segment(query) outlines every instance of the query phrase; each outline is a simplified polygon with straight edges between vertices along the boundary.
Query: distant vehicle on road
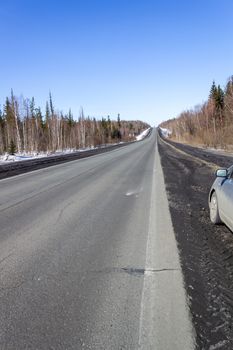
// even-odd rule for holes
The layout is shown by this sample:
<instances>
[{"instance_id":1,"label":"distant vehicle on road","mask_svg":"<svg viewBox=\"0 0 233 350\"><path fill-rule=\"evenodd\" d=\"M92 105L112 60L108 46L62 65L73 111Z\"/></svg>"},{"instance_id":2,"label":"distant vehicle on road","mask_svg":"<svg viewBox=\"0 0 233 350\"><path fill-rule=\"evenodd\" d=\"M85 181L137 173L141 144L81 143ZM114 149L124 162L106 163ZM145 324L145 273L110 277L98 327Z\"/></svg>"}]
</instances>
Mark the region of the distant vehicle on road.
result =
<instances>
[{"instance_id":1,"label":"distant vehicle on road","mask_svg":"<svg viewBox=\"0 0 233 350\"><path fill-rule=\"evenodd\" d=\"M230 168L218 169L216 172L216 178L210 190L209 197L210 218L211 222L215 224L224 223L233 231L233 164Z\"/></svg>"}]
</instances>

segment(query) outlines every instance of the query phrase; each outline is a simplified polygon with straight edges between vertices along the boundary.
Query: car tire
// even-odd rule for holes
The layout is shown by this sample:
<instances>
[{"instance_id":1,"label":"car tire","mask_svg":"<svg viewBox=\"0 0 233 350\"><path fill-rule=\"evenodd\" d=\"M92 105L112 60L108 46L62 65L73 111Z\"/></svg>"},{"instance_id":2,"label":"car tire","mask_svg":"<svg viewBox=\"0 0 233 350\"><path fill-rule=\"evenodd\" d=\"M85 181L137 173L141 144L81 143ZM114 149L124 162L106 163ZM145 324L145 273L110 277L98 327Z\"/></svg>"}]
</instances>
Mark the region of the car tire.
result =
<instances>
[{"instance_id":1,"label":"car tire","mask_svg":"<svg viewBox=\"0 0 233 350\"><path fill-rule=\"evenodd\" d=\"M220 224L221 222L220 216L219 215L219 211L217 197L215 192L214 192L211 197L210 204L210 219L213 224Z\"/></svg>"}]
</instances>

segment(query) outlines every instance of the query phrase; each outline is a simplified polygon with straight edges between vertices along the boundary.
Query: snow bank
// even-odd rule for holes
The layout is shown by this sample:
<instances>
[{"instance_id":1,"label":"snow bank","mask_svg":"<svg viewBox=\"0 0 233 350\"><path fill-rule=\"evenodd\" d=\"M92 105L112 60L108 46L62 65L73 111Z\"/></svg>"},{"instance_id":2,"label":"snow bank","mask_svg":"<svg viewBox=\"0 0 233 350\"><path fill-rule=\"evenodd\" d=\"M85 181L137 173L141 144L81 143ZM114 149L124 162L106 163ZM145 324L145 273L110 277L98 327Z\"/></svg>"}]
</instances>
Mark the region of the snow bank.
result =
<instances>
[{"instance_id":1,"label":"snow bank","mask_svg":"<svg viewBox=\"0 0 233 350\"><path fill-rule=\"evenodd\" d=\"M152 128L147 128L149 129L144 130L142 133L137 136L136 135L136 140L139 141L146 137L149 132L151 129Z\"/></svg>"},{"instance_id":2,"label":"snow bank","mask_svg":"<svg viewBox=\"0 0 233 350\"><path fill-rule=\"evenodd\" d=\"M7 162L22 161L33 159L44 158L44 157L57 156L65 154L69 154L75 152L87 151L94 148L87 147L89 148L79 150L75 149L58 150L55 152L47 152L35 153L37 152L31 153L17 153L14 155L10 155L6 153L5 155L0 156L0 164L3 164Z\"/></svg>"},{"instance_id":3,"label":"snow bank","mask_svg":"<svg viewBox=\"0 0 233 350\"><path fill-rule=\"evenodd\" d=\"M164 128L162 128L160 127L161 132L164 137L166 137L170 136L172 132L168 129Z\"/></svg>"},{"instance_id":4,"label":"snow bank","mask_svg":"<svg viewBox=\"0 0 233 350\"><path fill-rule=\"evenodd\" d=\"M57 150L54 152L29 153L25 152L21 153L17 153L14 155L10 155L7 153L4 155L0 156L0 165L5 163L19 161L23 161L33 159L55 156L57 156L69 154L76 152L76 153L89 151L94 149L103 148L110 146L113 146L119 144L119 143L113 143L115 144L110 144L100 145L97 147L92 146L90 147L83 148L77 149L73 149ZM125 143L120 141L120 144Z\"/></svg>"}]
</instances>

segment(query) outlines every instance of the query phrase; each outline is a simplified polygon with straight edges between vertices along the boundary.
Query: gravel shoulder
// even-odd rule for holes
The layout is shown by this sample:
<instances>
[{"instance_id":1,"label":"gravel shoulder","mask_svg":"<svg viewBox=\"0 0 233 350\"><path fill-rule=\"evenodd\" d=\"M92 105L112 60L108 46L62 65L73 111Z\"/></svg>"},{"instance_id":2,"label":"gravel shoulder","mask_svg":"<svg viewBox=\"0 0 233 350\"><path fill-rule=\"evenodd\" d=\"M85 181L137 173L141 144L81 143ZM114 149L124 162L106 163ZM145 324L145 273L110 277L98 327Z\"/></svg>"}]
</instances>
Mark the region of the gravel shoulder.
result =
<instances>
[{"instance_id":1,"label":"gravel shoulder","mask_svg":"<svg viewBox=\"0 0 233 350\"><path fill-rule=\"evenodd\" d=\"M214 178L214 170L215 166L224 167L232 166L233 158L229 156L219 155L189 146L168 141L164 141L158 137L158 148L160 155L173 225L179 250L181 263L184 275L185 284L190 304L190 308L197 339L197 349L233 349L233 331L232 327L233 305L233 234L225 225L216 226L212 225L209 219L208 200L208 193Z\"/></svg>"}]
</instances>

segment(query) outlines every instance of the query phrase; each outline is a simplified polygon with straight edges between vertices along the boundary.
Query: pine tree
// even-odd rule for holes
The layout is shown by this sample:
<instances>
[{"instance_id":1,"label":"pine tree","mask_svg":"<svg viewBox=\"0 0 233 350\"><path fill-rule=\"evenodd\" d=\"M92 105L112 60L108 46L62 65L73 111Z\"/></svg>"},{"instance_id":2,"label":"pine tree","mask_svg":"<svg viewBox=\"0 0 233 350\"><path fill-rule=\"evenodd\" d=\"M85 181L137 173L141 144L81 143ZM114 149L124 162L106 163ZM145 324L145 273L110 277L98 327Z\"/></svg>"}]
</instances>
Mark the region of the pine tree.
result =
<instances>
[{"instance_id":1,"label":"pine tree","mask_svg":"<svg viewBox=\"0 0 233 350\"><path fill-rule=\"evenodd\" d=\"M16 151L16 146L13 140L10 141L9 149L9 153L10 155L14 155Z\"/></svg>"},{"instance_id":2,"label":"pine tree","mask_svg":"<svg viewBox=\"0 0 233 350\"><path fill-rule=\"evenodd\" d=\"M224 105L226 108L226 119L228 120L228 124L231 125L233 120L233 76L232 76L228 79L225 90Z\"/></svg>"},{"instance_id":3,"label":"pine tree","mask_svg":"<svg viewBox=\"0 0 233 350\"><path fill-rule=\"evenodd\" d=\"M46 101L45 114L47 124L48 123L50 118L50 114L49 105L48 101Z\"/></svg>"},{"instance_id":4,"label":"pine tree","mask_svg":"<svg viewBox=\"0 0 233 350\"><path fill-rule=\"evenodd\" d=\"M70 108L69 110L67 120L68 125L71 129L74 123L73 116Z\"/></svg>"},{"instance_id":5,"label":"pine tree","mask_svg":"<svg viewBox=\"0 0 233 350\"><path fill-rule=\"evenodd\" d=\"M228 80L225 90L225 95L233 96L233 74Z\"/></svg>"},{"instance_id":6,"label":"pine tree","mask_svg":"<svg viewBox=\"0 0 233 350\"><path fill-rule=\"evenodd\" d=\"M210 92L209 98L213 100L216 109L218 110L222 110L224 107L224 92L221 88L220 85L216 86L214 80L213 83L211 87Z\"/></svg>"},{"instance_id":7,"label":"pine tree","mask_svg":"<svg viewBox=\"0 0 233 350\"><path fill-rule=\"evenodd\" d=\"M217 92L217 88L215 82L216 81L213 81L210 91L209 98L214 100L216 96Z\"/></svg>"},{"instance_id":8,"label":"pine tree","mask_svg":"<svg viewBox=\"0 0 233 350\"><path fill-rule=\"evenodd\" d=\"M109 114L107 118L108 129L111 130L111 122Z\"/></svg>"},{"instance_id":9,"label":"pine tree","mask_svg":"<svg viewBox=\"0 0 233 350\"><path fill-rule=\"evenodd\" d=\"M52 98L51 91L49 94L49 101L50 111L53 118L54 115L54 108Z\"/></svg>"},{"instance_id":10,"label":"pine tree","mask_svg":"<svg viewBox=\"0 0 233 350\"><path fill-rule=\"evenodd\" d=\"M215 100L215 105L218 111L222 111L224 107L224 92L221 88L219 84L216 91Z\"/></svg>"},{"instance_id":11,"label":"pine tree","mask_svg":"<svg viewBox=\"0 0 233 350\"><path fill-rule=\"evenodd\" d=\"M117 121L119 129L121 127L120 114L118 114Z\"/></svg>"},{"instance_id":12,"label":"pine tree","mask_svg":"<svg viewBox=\"0 0 233 350\"><path fill-rule=\"evenodd\" d=\"M44 149L43 144L43 140L42 142L43 137L43 133L45 129L45 122L44 124L42 113L40 107L36 107L34 111L35 115L36 127L37 133L36 138L37 136L36 146L37 144L37 150L38 152Z\"/></svg>"},{"instance_id":13,"label":"pine tree","mask_svg":"<svg viewBox=\"0 0 233 350\"><path fill-rule=\"evenodd\" d=\"M214 134L216 134L216 127L217 127L219 123L221 128L222 128L224 120L224 114L223 116L224 106L224 92L221 88L219 84L217 87L214 80L210 90L209 100L211 103L213 107L213 113L212 118L213 120Z\"/></svg>"}]
</instances>

